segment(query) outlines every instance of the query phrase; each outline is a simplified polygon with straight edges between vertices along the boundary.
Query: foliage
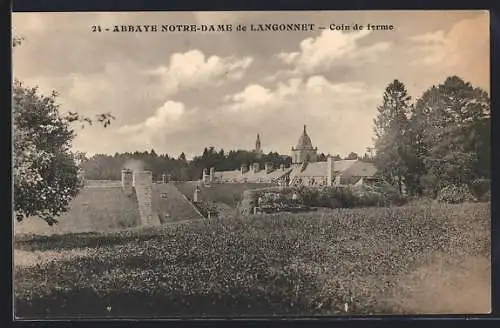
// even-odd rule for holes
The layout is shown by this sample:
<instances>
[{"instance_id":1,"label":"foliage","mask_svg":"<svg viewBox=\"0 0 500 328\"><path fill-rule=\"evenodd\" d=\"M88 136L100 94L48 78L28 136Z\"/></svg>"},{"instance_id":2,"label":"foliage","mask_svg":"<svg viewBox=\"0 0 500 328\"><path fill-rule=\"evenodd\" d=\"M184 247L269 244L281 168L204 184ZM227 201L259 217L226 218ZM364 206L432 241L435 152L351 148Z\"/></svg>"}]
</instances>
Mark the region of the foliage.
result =
<instances>
[{"instance_id":1,"label":"foliage","mask_svg":"<svg viewBox=\"0 0 500 328\"><path fill-rule=\"evenodd\" d=\"M382 105L377 108L378 114L374 122L376 156L375 157L375 164L379 170L379 174L387 181L395 186L402 192L404 182L408 181L407 177L409 173L408 168L410 166L408 162L408 132L409 128L408 115L411 109L410 100L411 99L404 84L395 79L391 84L388 85L384 93Z\"/></svg>"},{"instance_id":2,"label":"foliage","mask_svg":"<svg viewBox=\"0 0 500 328\"><path fill-rule=\"evenodd\" d=\"M438 201L446 203L456 204L469 201L474 201L475 199L467 185L463 184L461 185L449 185L440 190L437 197Z\"/></svg>"},{"instance_id":3,"label":"foliage","mask_svg":"<svg viewBox=\"0 0 500 328\"><path fill-rule=\"evenodd\" d=\"M83 159L81 154L74 154L71 150L71 143L76 134L70 124L76 121L93 121L74 113L63 115L59 112L59 106L56 102L56 92L49 97L40 95L37 88L27 88L20 82L16 80L13 87L13 150L14 202L14 210L16 218L20 221L29 216L38 216L51 225L57 221L55 217L66 211L70 200L75 197L82 183L82 179L76 161ZM110 119L106 113L100 117L106 126Z\"/></svg>"},{"instance_id":4,"label":"foliage","mask_svg":"<svg viewBox=\"0 0 500 328\"><path fill-rule=\"evenodd\" d=\"M359 158L359 155L357 153L353 152L349 153L345 158L347 160L354 160Z\"/></svg>"},{"instance_id":5,"label":"foliage","mask_svg":"<svg viewBox=\"0 0 500 328\"><path fill-rule=\"evenodd\" d=\"M69 202L77 193L80 186L77 167L74 162L73 155L70 151L70 144L75 135L59 112L54 95L47 97L39 95L36 88L30 89L25 88L17 81L13 89L13 114L14 136L13 158L14 192L15 197L14 206L16 217L20 222L24 217L38 215L51 225L56 221L52 218L59 215L66 210Z\"/></svg>"},{"instance_id":6,"label":"foliage","mask_svg":"<svg viewBox=\"0 0 500 328\"><path fill-rule=\"evenodd\" d=\"M444 83L425 92L421 99L416 106L416 119L422 131L421 142L425 150L421 156L429 184L425 186L432 194L449 184L470 185L476 178L489 178L489 131L486 127L489 123L489 100L487 94L482 90L474 87L454 75L448 78Z\"/></svg>"},{"instance_id":7,"label":"foliage","mask_svg":"<svg viewBox=\"0 0 500 328\"><path fill-rule=\"evenodd\" d=\"M450 184L471 186L476 179L488 179L490 175L490 110L489 97L485 91L475 87L456 76L450 76L440 85L430 87L411 107L404 85L396 80L388 86L384 95L384 103L379 108L379 115L375 121L376 145L377 152L375 161L381 175L391 183L404 181L410 195L425 196L435 198L441 189Z\"/></svg>"},{"instance_id":8,"label":"foliage","mask_svg":"<svg viewBox=\"0 0 500 328\"><path fill-rule=\"evenodd\" d=\"M491 196L491 180L489 179L478 179L474 181L473 181L469 188L470 188L470 192L472 193L475 198L481 201L489 201Z\"/></svg>"},{"instance_id":9,"label":"foliage","mask_svg":"<svg viewBox=\"0 0 500 328\"><path fill-rule=\"evenodd\" d=\"M396 205L403 205L407 200L397 190L388 185L377 186L379 187L357 186L339 186L323 187L319 188L302 186L298 187L274 187L258 189L246 195L249 199L248 203L255 207L257 203L260 208L264 208L266 213L289 211L293 211L296 209L302 209L306 210L319 207L328 208L349 208ZM298 197L296 201L291 197L295 192Z\"/></svg>"},{"instance_id":10,"label":"foliage","mask_svg":"<svg viewBox=\"0 0 500 328\"><path fill-rule=\"evenodd\" d=\"M207 168L214 167L219 171L228 170L239 170L242 165L248 165L251 163L260 163L261 167L266 163L270 163L276 168L282 164L289 165L291 162L291 158L287 156L283 156L273 152L266 154L262 154L261 158L257 158L256 154L252 152L241 150L225 152L223 149L217 150L214 147L204 148L203 154L195 157L189 162L184 153L180 154L178 158L174 158L167 154L157 154L154 150L141 152L137 151L132 153L117 153L113 156L102 154L98 154L92 157L83 164L87 179L98 180L115 180L120 179L120 171L128 161L135 160L141 161L144 169L151 170L155 179L159 180L163 173L172 180L176 181L199 180L201 177L203 169Z\"/></svg>"},{"instance_id":11,"label":"foliage","mask_svg":"<svg viewBox=\"0 0 500 328\"><path fill-rule=\"evenodd\" d=\"M127 317L229 315L334 315L400 313L405 311L390 299L400 280L438 253L449 259L461 260L461 256L490 256L490 213L488 204L441 205L435 207L421 206L369 209L340 209L314 213L268 215L237 219L192 222L151 229L129 230L112 233L74 234L46 236L16 236L14 250L44 252L40 259L45 262L30 266L14 268L14 291L16 315L24 318L61 316ZM344 311L344 303L349 304L348 311Z\"/></svg>"}]
</instances>

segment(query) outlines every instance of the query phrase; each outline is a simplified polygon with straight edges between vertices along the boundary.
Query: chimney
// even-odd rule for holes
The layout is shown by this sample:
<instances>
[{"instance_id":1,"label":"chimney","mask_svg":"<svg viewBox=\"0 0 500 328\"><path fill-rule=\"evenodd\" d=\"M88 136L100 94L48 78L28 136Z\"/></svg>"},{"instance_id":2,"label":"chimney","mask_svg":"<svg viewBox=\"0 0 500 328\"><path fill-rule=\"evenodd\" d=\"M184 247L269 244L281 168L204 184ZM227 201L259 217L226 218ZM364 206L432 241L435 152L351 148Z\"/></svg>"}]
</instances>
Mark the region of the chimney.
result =
<instances>
[{"instance_id":1,"label":"chimney","mask_svg":"<svg viewBox=\"0 0 500 328\"><path fill-rule=\"evenodd\" d=\"M213 182L215 178L215 169L216 168L212 167L210 169L210 182Z\"/></svg>"},{"instance_id":2,"label":"chimney","mask_svg":"<svg viewBox=\"0 0 500 328\"><path fill-rule=\"evenodd\" d=\"M285 171L285 165L284 164L280 164L280 169L281 171Z\"/></svg>"},{"instance_id":3,"label":"chimney","mask_svg":"<svg viewBox=\"0 0 500 328\"><path fill-rule=\"evenodd\" d=\"M248 172L248 166L246 164L242 164L240 168L241 174L246 174L244 173Z\"/></svg>"},{"instance_id":4,"label":"chimney","mask_svg":"<svg viewBox=\"0 0 500 328\"><path fill-rule=\"evenodd\" d=\"M253 163L253 172L255 173L259 172L260 168L259 163Z\"/></svg>"},{"instance_id":5,"label":"chimney","mask_svg":"<svg viewBox=\"0 0 500 328\"><path fill-rule=\"evenodd\" d=\"M133 171L133 186L135 187L141 220L143 225L155 225L160 223L157 218L153 218L152 211L152 192L153 188L152 177L152 171Z\"/></svg>"},{"instance_id":6,"label":"chimney","mask_svg":"<svg viewBox=\"0 0 500 328\"><path fill-rule=\"evenodd\" d=\"M271 173L272 169L272 165L269 163L265 163L265 170L266 174L267 174Z\"/></svg>"},{"instance_id":7,"label":"chimney","mask_svg":"<svg viewBox=\"0 0 500 328\"><path fill-rule=\"evenodd\" d=\"M333 181L335 177L335 174L334 159L332 156L328 156L327 161L327 186L331 186L333 185Z\"/></svg>"},{"instance_id":8,"label":"chimney","mask_svg":"<svg viewBox=\"0 0 500 328\"><path fill-rule=\"evenodd\" d=\"M121 183L123 191L128 195L130 195L133 191L133 174L131 170L129 169L124 168L121 172Z\"/></svg>"}]
</instances>

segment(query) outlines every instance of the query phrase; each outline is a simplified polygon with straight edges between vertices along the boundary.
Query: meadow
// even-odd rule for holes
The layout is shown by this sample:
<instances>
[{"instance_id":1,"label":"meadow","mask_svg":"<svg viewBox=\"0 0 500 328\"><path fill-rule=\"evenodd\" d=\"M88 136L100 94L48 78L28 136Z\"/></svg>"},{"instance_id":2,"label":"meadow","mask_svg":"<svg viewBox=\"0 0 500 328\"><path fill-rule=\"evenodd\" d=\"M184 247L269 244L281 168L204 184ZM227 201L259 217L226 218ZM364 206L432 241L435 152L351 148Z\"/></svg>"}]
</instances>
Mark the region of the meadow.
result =
<instances>
[{"instance_id":1,"label":"meadow","mask_svg":"<svg viewBox=\"0 0 500 328\"><path fill-rule=\"evenodd\" d=\"M417 204L401 207L322 210L314 213L262 215L240 218L195 221L152 228L133 228L113 232L61 234L48 236L16 235L14 241L14 276L15 312L18 317L148 317L244 315L248 316L295 315L325 315L489 312L490 285L490 203L466 203L455 205L433 204Z\"/></svg>"}]
</instances>

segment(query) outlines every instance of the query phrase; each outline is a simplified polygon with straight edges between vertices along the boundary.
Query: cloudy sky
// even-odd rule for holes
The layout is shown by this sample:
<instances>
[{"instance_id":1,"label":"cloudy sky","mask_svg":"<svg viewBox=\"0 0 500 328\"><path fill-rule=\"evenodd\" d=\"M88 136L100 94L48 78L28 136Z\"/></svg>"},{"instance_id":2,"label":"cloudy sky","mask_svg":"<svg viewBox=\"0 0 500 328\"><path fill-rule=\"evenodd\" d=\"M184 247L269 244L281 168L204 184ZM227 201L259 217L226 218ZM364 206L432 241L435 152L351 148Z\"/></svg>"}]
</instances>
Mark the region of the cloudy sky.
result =
<instances>
[{"instance_id":1,"label":"cloudy sky","mask_svg":"<svg viewBox=\"0 0 500 328\"><path fill-rule=\"evenodd\" d=\"M310 137L320 152L344 155L352 151L362 154L372 145L373 121L385 87L396 78L405 83L411 96L415 98L430 86L442 82L447 76L457 75L489 92L489 17L486 11L359 11L355 12L281 12L73 13L13 13L13 33L26 39L13 53L13 75L31 86L39 85L41 92L58 91L62 111L76 111L87 116L109 111L117 118L109 128L92 127L81 130L74 142L74 149L92 154L154 149L158 152L177 156L183 151L189 157L202 151L205 146L228 149L252 149L257 132L261 135L263 150L288 154L300 136L303 124L307 124ZM90 33L92 24L107 27L126 24L240 24L272 23L359 24L394 24L395 31L355 31L346 32L323 30L308 32L148 33Z\"/></svg>"}]
</instances>

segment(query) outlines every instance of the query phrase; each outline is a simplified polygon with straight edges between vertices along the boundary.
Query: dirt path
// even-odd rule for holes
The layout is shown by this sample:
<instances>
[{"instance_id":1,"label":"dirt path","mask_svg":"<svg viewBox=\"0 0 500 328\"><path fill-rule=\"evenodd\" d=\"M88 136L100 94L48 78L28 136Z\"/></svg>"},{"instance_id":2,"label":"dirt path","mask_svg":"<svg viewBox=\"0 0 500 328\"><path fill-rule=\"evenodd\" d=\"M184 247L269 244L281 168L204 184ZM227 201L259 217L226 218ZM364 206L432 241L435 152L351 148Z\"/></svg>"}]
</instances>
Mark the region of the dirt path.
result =
<instances>
[{"instance_id":1,"label":"dirt path","mask_svg":"<svg viewBox=\"0 0 500 328\"><path fill-rule=\"evenodd\" d=\"M429 264L420 267L402 279L394 292L390 302L403 312L409 314L480 314L491 313L491 267L490 260L485 257L471 257L450 260L443 256L437 256Z\"/></svg>"}]
</instances>

